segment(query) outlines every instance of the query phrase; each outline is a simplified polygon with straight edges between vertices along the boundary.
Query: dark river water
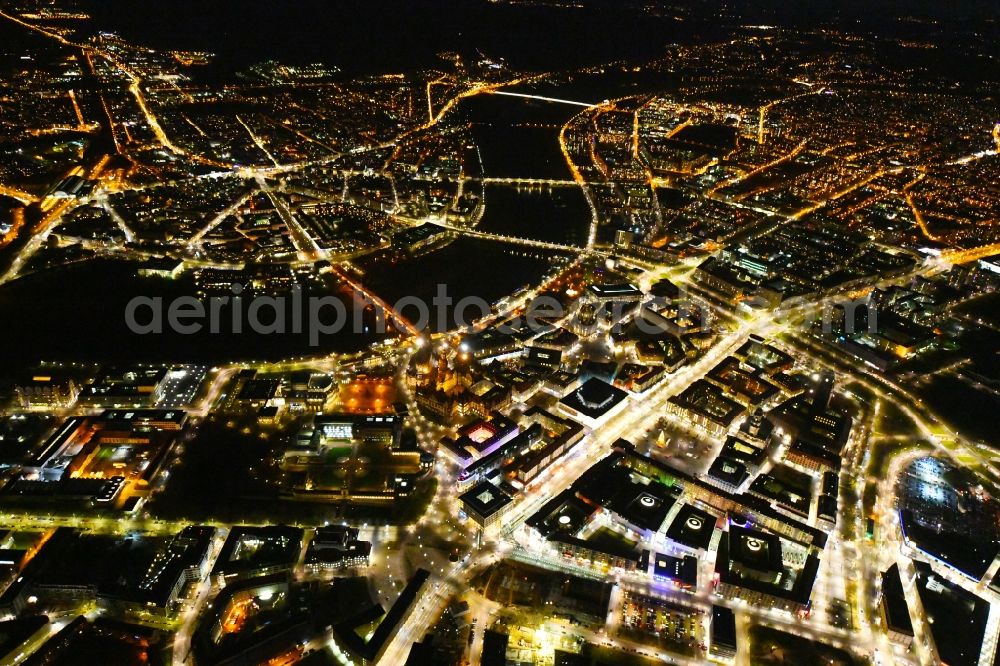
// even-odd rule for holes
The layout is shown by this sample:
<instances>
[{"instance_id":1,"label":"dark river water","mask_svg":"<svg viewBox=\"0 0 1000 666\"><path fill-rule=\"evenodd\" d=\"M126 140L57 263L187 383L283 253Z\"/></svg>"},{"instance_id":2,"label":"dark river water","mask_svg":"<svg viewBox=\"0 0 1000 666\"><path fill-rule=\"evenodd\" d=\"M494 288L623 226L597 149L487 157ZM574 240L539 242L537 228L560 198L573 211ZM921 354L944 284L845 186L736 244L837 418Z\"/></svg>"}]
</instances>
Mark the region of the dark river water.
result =
<instances>
[{"instance_id":1,"label":"dark river water","mask_svg":"<svg viewBox=\"0 0 1000 666\"><path fill-rule=\"evenodd\" d=\"M486 189L486 211L478 229L482 231L523 238L534 239L583 247L586 243L591 218L588 206L580 189L575 187L558 187L547 189L516 188L503 185L488 185Z\"/></svg>"},{"instance_id":2,"label":"dark river water","mask_svg":"<svg viewBox=\"0 0 1000 666\"><path fill-rule=\"evenodd\" d=\"M246 360L273 360L332 351L353 351L365 347L377 338L356 334L349 330L339 334L318 337L318 346L312 346L306 334L254 334L245 324L243 333L233 334L227 318L221 317L220 333L214 334L207 330L191 335L170 332L166 325L162 334L135 334L127 325L125 315L129 302L136 297L162 298L165 310L172 298L194 294L193 281L190 276L172 280L137 277L136 264L99 260L55 269L31 275L7 284L0 291L0 350L0 376L42 360L67 361L167 361L216 362ZM147 310L141 310L137 319L145 322Z\"/></svg>"}]
</instances>

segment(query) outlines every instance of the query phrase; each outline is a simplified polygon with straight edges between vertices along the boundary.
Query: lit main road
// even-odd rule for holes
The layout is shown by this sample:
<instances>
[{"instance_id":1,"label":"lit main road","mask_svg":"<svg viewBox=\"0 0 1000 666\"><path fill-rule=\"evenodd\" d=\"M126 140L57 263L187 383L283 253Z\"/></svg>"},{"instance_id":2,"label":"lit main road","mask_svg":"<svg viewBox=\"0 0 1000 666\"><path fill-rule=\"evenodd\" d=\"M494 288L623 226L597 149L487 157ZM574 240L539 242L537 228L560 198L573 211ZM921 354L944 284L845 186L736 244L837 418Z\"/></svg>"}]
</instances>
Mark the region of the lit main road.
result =
<instances>
[{"instance_id":1,"label":"lit main road","mask_svg":"<svg viewBox=\"0 0 1000 666\"><path fill-rule=\"evenodd\" d=\"M211 232L229 217L237 212L247 201L251 195L242 195L234 202L211 219L191 237L190 244L200 244L204 237Z\"/></svg>"},{"instance_id":2,"label":"lit main road","mask_svg":"<svg viewBox=\"0 0 1000 666\"><path fill-rule=\"evenodd\" d=\"M431 577L428 585L432 587L399 630L381 663L402 663L411 643L422 638L451 598L451 592L466 589L471 579L486 566L499 558L510 545L509 537L521 538L524 532L518 529L525 519L546 501L569 485L598 459L607 454L615 440L643 430L659 418L667 400L702 375L746 340L750 334L765 326L769 318L762 315L747 322L719 340L702 358L634 400L632 408L624 411L579 443L556 467L528 487L505 521L502 540L508 544L498 551L489 549L475 550L466 562L460 562ZM440 485L453 484L454 480L441 474Z\"/></svg>"},{"instance_id":3,"label":"lit main road","mask_svg":"<svg viewBox=\"0 0 1000 666\"><path fill-rule=\"evenodd\" d=\"M236 117L237 122L243 127L259 150L271 161L274 166L280 168L281 165L268 148L265 142L238 114Z\"/></svg>"},{"instance_id":4,"label":"lit main road","mask_svg":"<svg viewBox=\"0 0 1000 666\"><path fill-rule=\"evenodd\" d=\"M301 225L280 196L276 196L263 177L259 174L255 177L259 187L270 199L277 213L285 223L289 231L291 240L300 257L304 261L318 261L328 256Z\"/></svg>"},{"instance_id":5,"label":"lit main road","mask_svg":"<svg viewBox=\"0 0 1000 666\"><path fill-rule=\"evenodd\" d=\"M979 452L977 448L951 429L919 398L903 387L881 374L859 371L858 362L830 345L821 344L807 335L788 336L787 341L810 356L815 363L851 377L873 392L883 401L892 403L900 409L912 420L926 440L961 466L968 467L986 477L994 484L1000 484L1000 470Z\"/></svg>"},{"instance_id":6,"label":"lit main road","mask_svg":"<svg viewBox=\"0 0 1000 666\"><path fill-rule=\"evenodd\" d=\"M173 638L172 649L174 666L180 666L188 661L191 645L191 639L199 614L204 608L212 589L211 579L206 576L205 580L200 581L193 595L182 603L182 610L179 620L179 627ZM209 566L205 568L210 571L221 550L228 535L228 529L217 530L207 560Z\"/></svg>"},{"instance_id":7,"label":"lit main road","mask_svg":"<svg viewBox=\"0 0 1000 666\"><path fill-rule=\"evenodd\" d=\"M61 223L64 214L78 206L80 202L76 197L70 197L59 199L48 197L40 203L43 215L31 230L31 238L14 260L6 273L0 277L0 285L14 279L35 253L44 245L53 229ZM104 155L100 160L87 170L81 166L75 167L71 173L86 179L96 180L101 176L110 159L109 155Z\"/></svg>"},{"instance_id":8,"label":"lit main road","mask_svg":"<svg viewBox=\"0 0 1000 666\"><path fill-rule=\"evenodd\" d=\"M17 200L24 204L28 204L38 201L37 197L31 194L15 188L0 184L0 195L6 196Z\"/></svg>"}]
</instances>

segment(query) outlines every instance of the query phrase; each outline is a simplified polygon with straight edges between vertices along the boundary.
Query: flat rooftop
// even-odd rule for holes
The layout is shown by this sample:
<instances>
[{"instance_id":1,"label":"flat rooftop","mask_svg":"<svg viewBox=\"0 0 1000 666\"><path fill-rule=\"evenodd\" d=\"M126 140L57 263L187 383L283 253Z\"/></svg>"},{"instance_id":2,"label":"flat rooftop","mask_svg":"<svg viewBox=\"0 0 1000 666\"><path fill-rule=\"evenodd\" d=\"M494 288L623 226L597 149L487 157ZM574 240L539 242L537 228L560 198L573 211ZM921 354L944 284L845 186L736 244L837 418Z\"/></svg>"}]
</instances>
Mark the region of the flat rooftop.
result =
<instances>
[{"instance_id":1,"label":"flat rooftop","mask_svg":"<svg viewBox=\"0 0 1000 666\"><path fill-rule=\"evenodd\" d=\"M578 388L565 396L559 403L591 419L598 419L610 411L622 402L627 399L628 393L600 379L591 378Z\"/></svg>"},{"instance_id":2,"label":"flat rooftop","mask_svg":"<svg viewBox=\"0 0 1000 666\"><path fill-rule=\"evenodd\" d=\"M667 531L667 537L680 544L696 549L707 549L711 540L717 520L716 516L688 504L681 507Z\"/></svg>"},{"instance_id":3,"label":"flat rooftop","mask_svg":"<svg viewBox=\"0 0 1000 666\"><path fill-rule=\"evenodd\" d=\"M459 500L465 505L484 518L491 516L501 510L512 502L512 498L491 482L487 481L482 481L471 489L459 496Z\"/></svg>"}]
</instances>

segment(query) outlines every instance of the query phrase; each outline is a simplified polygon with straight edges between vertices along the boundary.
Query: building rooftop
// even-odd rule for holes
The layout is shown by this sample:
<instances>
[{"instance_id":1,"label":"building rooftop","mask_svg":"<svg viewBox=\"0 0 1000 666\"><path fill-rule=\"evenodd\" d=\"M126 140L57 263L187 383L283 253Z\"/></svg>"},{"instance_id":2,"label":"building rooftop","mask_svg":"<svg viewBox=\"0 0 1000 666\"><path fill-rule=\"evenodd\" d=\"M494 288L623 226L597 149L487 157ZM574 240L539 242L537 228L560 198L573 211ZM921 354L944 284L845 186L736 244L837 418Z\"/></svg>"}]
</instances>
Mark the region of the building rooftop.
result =
<instances>
[{"instance_id":1,"label":"building rooftop","mask_svg":"<svg viewBox=\"0 0 1000 666\"><path fill-rule=\"evenodd\" d=\"M749 473L745 464L733 458L720 454L715 460L708 471L708 476L713 479L736 487L740 486L749 476Z\"/></svg>"},{"instance_id":2,"label":"building rooftop","mask_svg":"<svg viewBox=\"0 0 1000 666\"><path fill-rule=\"evenodd\" d=\"M669 580L692 588L697 587L697 581L698 559L691 556L675 557L664 554L657 554L653 560L653 571L655 577Z\"/></svg>"},{"instance_id":3,"label":"building rooftop","mask_svg":"<svg viewBox=\"0 0 1000 666\"><path fill-rule=\"evenodd\" d=\"M723 446L720 455L732 460L738 461L748 466L760 467L767 457L767 449L748 442L736 436L729 436Z\"/></svg>"},{"instance_id":4,"label":"building rooftop","mask_svg":"<svg viewBox=\"0 0 1000 666\"><path fill-rule=\"evenodd\" d=\"M716 516L688 504L681 507L667 531L667 537L677 543L696 549L707 549L711 541L717 520Z\"/></svg>"},{"instance_id":5,"label":"building rooftop","mask_svg":"<svg viewBox=\"0 0 1000 666\"><path fill-rule=\"evenodd\" d=\"M554 533L575 534L580 531L597 509L577 498L571 487L549 501L525 522L529 525L538 530L543 536L548 537Z\"/></svg>"},{"instance_id":6,"label":"building rooftop","mask_svg":"<svg viewBox=\"0 0 1000 666\"><path fill-rule=\"evenodd\" d=\"M587 292L593 297L601 299L617 298L640 299L643 295L642 291L637 287L629 283L617 283L613 284L592 284L587 286Z\"/></svg>"},{"instance_id":7,"label":"building rooftop","mask_svg":"<svg viewBox=\"0 0 1000 666\"><path fill-rule=\"evenodd\" d=\"M778 465L771 469L768 473L759 475L750 485L749 492L753 493L777 503L781 506L803 516L808 516L812 495L812 480L808 475L785 465Z\"/></svg>"},{"instance_id":8,"label":"building rooftop","mask_svg":"<svg viewBox=\"0 0 1000 666\"><path fill-rule=\"evenodd\" d=\"M723 395L722 390L702 378L694 382L680 394L669 398L671 402L702 416L720 426L727 427L746 410L743 406Z\"/></svg>"},{"instance_id":9,"label":"building rooftop","mask_svg":"<svg viewBox=\"0 0 1000 666\"><path fill-rule=\"evenodd\" d=\"M775 535L761 531L731 526L729 532L730 559L732 562L763 573L778 573L782 571L782 546L779 538Z\"/></svg>"},{"instance_id":10,"label":"building rooftop","mask_svg":"<svg viewBox=\"0 0 1000 666\"><path fill-rule=\"evenodd\" d=\"M978 663L987 625L990 604L985 600L935 573L929 563L914 561L916 572L916 586L926 619L941 661L952 666L973 666Z\"/></svg>"},{"instance_id":11,"label":"building rooftop","mask_svg":"<svg viewBox=\"0 0 1000 666\"><path fill-rule=\"evenodd\" d=\"M223 575L227 576L264 570L274 567L291 568L295 563L298 557L304 533L301 528L286 526L236 526L231 529L213 569L213 575Z\"/></svg>"},{"instance_id":12,"label":"building rooftop","mask_svg":"<svg viewBox=\"0 0 1000 666\"><path fill-rule=\"evenodd\" d=\"M882 603L885 613L887 626L889 630L913 636L913 628L897 563L893 563L881 576L881 585Z\"/></svg>"},{"instance_id":13,"label":"building rooftop","mask_svg":"<svg viewBox=\"0 0 1000 666\"><path fill-rule=\"evenodd\" d=\"M490 481L482 481L466 492L459 496L459 500L465 505L484 518L491 516L501 510L513 501L511 497L506 494Z\"/></svg>"},{"instance_id":14,"label":"building rooftop","mask_svg":"<svg viewBox=\"0 0 1000 666\"><path fill-rule=\"evenodd\" d=\"M577 389L564 397L559 403L591 419L598 419L610 411L627 398L628 394L606 382L596 378L591 378Z\"/></svg>"},{"instance_id":15,"label":"building rooftop","mask_svg":"<svg viewBox=\"0 0 1000 666\"><path fill-rule=\"evenodd\" d=\"M713 644L718 644L735 650L737 646L737 640L735 616L732 610L726 607L717 605L712 605L711 632L711 639Z\"/></svg>"}]
</instances>

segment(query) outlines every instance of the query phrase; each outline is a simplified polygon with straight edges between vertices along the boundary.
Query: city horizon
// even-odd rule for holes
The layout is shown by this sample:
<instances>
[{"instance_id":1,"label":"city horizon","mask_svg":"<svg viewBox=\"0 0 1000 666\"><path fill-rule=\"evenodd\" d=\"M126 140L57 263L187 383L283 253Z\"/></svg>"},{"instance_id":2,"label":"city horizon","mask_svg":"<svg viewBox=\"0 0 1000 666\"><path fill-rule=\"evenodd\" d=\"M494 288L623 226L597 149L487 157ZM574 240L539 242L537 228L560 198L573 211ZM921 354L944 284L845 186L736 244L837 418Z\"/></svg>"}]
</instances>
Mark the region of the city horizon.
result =
<instances>
[{"instance_id":1,"label":"city horizon","mask_svg":"<svg viewBox=\"0 0 1000 666\"><path fill-rule=\"evenodd\" d=\"M984 665L1000 663L1000 10L987 0L826 2L633 0L229 1L0 0L0 662L13 664L522 665Z\"/></svg>"}]
</instances>

